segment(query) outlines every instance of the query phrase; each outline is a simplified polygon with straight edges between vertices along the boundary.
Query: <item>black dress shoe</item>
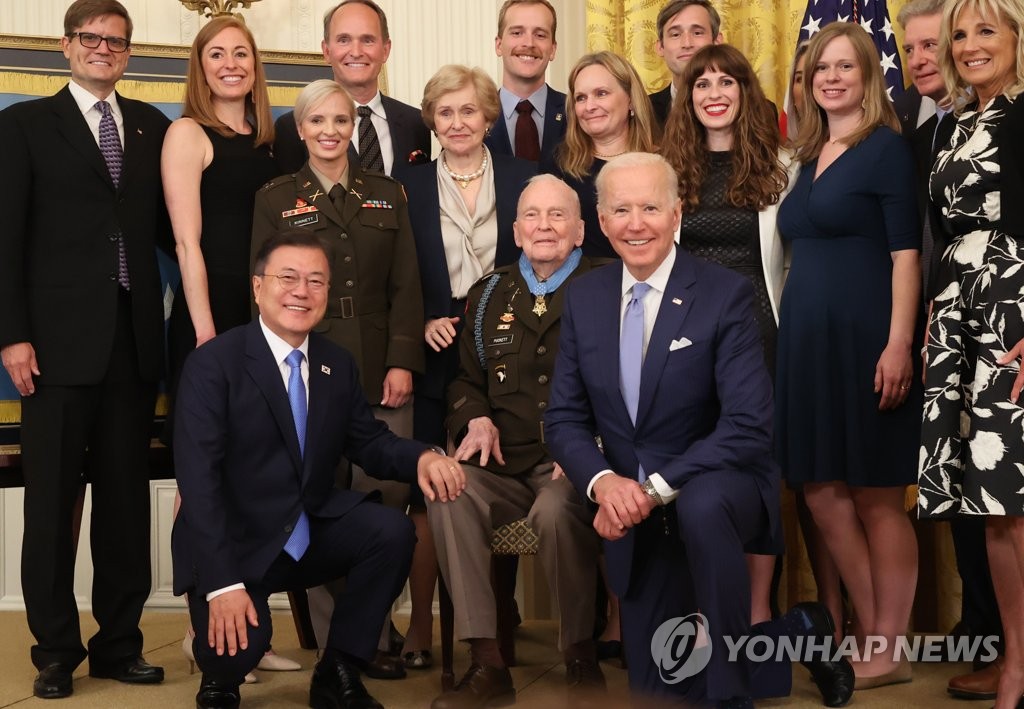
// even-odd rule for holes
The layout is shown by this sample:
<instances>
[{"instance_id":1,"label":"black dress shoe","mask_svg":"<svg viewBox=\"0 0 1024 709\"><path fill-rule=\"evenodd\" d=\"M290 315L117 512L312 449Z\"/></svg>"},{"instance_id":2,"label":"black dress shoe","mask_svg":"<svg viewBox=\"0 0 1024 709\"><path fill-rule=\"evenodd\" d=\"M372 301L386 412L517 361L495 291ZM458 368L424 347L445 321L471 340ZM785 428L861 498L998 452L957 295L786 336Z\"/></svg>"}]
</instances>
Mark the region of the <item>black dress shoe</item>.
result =
<instances>
[{"instance_id":1,"label":"black dress shoe","mask_svg":"<svg viewBox=\"0 0 1024 709\"><path fill-rule=\"evenodd\" d=\"M203 679L200 689L196 696L196 709L237 709L240 705L240 696L237 684L226 684L211 680Z\"/></svg>"},{"instance_id":2,"label":"black dress shoe","mask_svg":"<svg viewBox=\"0 0 1024 709\"><path fill-rule=\"evenodd\" d=\"M804 660L800 663L810 671L812 680L818 688L822 696L823 704L828 707L842 707L851 699L855 686L855 674L852 666L844 656L833 661L825 650L819 658ZM835 631L835 627L831 614L823 604L812 602L804 602L796 605L786 614L792 622L800 624L807 628L806 635L822 639L832 637Z\"/></svg>"},{"instance_id":3,"label":"black dress shoe","mask_svg":"<svg viewBox=\"0 0 1024 709\"><path fill-rule=\"evenodd\" d=\"M129 684L153 684L162 682L164 678L164 671L162 667L154 666L147 663L140 655L108 665L98 665L90 663L89 676L96 678L112 679Z\"/></svg>"},{"instance_id":4,"label":"black dress shoe","mask_svg":"<svg viewBox=\"0 0 1024 709\"><path fill-rule=\"evenodd\" d=\"M367 663L364 669L364 674L373 679L389 680L406 678L407 674L404 665L401 659L390 656L382 651L377 651L373 660Z\"/></svg>"},{"instance_id":5,"label":"black dress shoe","mask_svg":"<svg viewBox=\"0 0 1024 709\"><path fill-rule=\"evenodd\" d=\"M389 630L387 655L388 654L395 657L399 657L404 646L405 640L404 636L398 631L393 622L391 622Z\"/></svg>"},{"instance_id":6,"label":"black dress shoe","mask_svg":"<svg viewBox=\"0 0 1024 709\"><path fill-rule=\"evenodd\" d=\"M318 662L314 670L310 687L309 706L315 709L383 709L383 706L370 695L361 681L359 671L354 665L339 658L335 655L325 653L325 657Z\"/></svg>"},{"instance_id":7,"label":"black dress shoe","mask_svg":"<svg viewBox=\"0 0 1024 709\"><path fill-rule=\"evenodd\" d=\"M39 698L50 699L69 697L73 692L72 677L72 671L60 663L51 663L42 669L38 674L33 683L33 695Z\"/></svg>"},{"instance_id":8,"label":"black dress shoe","mask_svg":"<svg viewBox=\"0 0 1024 709\"><path fill-rule=\"evenodd\" d=\"M622 652L622 645L620 640L610 640L606 641L598 640L596 643L597 660L605 660L620 659Z\"/></svg>"}]
</instances>

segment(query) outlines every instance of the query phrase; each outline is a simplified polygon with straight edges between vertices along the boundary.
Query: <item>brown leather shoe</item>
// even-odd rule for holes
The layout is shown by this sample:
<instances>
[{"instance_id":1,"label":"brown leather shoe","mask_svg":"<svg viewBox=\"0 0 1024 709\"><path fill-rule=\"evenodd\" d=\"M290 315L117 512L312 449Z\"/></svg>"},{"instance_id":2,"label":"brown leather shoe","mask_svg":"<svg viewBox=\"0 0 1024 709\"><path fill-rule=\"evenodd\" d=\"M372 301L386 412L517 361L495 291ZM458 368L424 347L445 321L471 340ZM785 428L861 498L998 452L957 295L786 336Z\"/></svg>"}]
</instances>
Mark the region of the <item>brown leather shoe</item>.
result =
<instances>
[{"instance_id":1,"label":"brown leather shoe","mask_svg":"<svg viewBox=\"0 0 1024 709\"><path fill-rule=\"evenodd\" d=\"M435 698L431 705L431 709L480 709L507 706L515 703L516 696L510 671L506 668L486 667L474 663L454 689Z\"/></svg>"},{"instance_id":2,"label":"brown leather shoe","mask_svg":"<svg viewBox=\"0 0 1024 709\"><path fill-rule=\"evenodd\" d=\"M974 672L954 677L948 682L947 691L951 696L962 699L975 700L994 700L996 696L1004 658L1000 655L996 660L986 667Z\"/></svg>"}]
</instances>

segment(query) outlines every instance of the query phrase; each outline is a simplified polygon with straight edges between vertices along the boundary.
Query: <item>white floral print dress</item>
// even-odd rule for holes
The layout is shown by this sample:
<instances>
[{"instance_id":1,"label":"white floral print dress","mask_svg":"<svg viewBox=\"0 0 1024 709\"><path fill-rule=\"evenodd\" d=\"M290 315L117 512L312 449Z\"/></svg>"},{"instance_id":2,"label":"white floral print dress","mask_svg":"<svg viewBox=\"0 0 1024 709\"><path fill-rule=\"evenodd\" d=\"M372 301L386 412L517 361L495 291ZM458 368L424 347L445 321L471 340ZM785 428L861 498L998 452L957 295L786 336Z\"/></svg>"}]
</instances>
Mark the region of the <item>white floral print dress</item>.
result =
<instances>
[{"instance_id":1,"label":"white floral print dress","mask_svg":"<svg viewBox=\"0 0 1024 709\"><path fill-rule=\"evenodd\" d=\"M949 147L939 154L930 181L931 200L940 208L946 230L953 236L942 255L941 282L930 319L919 473L919 508L921 517L949 517L958 514L983 515L1024 515L1024 407L1010 402L1010 389L1019 369L1016 364L1002 366L996 362L1024 336L1024 241L1000 231L1000 165L996 135L1012 100L1000 95L982 109L965 111L959 119Z\"/></svg>"}]
</instances>

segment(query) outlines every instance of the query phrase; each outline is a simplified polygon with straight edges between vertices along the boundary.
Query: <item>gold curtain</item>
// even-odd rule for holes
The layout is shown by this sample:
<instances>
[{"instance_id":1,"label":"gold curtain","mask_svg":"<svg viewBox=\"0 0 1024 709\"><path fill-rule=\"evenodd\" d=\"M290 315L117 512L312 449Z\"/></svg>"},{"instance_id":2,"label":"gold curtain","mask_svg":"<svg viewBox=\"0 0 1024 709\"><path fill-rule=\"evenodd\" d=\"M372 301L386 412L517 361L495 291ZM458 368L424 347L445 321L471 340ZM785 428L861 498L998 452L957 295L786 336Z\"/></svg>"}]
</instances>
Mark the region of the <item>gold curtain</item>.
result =
<instances>
[{"instance_id":1,"label":"gold curtain","mask_svg":"<svg viewBox=\"0 0 1024 709\"><path fill-rule=\"evenodd\" d=\"M757 71L767 96L781 107L787 86L792 57L808 0L715 0L714 4L722 18L724 40L743 51ZM670 75L654 49L657 13L665 0L587 0L586 15L588 51L609 50L622 54L633 63L650 93L668 84ZM897 12L908 0L889 0L888 5L898 47L902 44L902 32L895 20Z\"/></svg>"},{"instance_id":2,"label":"gold curtain","mask_svg":"<svg viewBox=\"0 0 1024 709\"><path fill-rule=\"evenodd\" d=\"M792 57L808 0L713 0L722 18L724 40L740 49L749 58L761 81L767 96L781 108L788 85ZM610 50L621 54L633 63L650 93L668 84L670 75L655 50L657 13L665 0L586 0L587 51ZM947 523L915 522L920 548L920 562L918 591L912 626L921 631L947 631L959 618L961 589ZM796 602L814 598L815 587L797 521L792 492L783 492L783 519L787 548L780 591L780 605L784 608ZM896 21L896 15L907 0L888 0L888 7L898 47L902 47L902 30Z\"/></svg>"}]
</instances>

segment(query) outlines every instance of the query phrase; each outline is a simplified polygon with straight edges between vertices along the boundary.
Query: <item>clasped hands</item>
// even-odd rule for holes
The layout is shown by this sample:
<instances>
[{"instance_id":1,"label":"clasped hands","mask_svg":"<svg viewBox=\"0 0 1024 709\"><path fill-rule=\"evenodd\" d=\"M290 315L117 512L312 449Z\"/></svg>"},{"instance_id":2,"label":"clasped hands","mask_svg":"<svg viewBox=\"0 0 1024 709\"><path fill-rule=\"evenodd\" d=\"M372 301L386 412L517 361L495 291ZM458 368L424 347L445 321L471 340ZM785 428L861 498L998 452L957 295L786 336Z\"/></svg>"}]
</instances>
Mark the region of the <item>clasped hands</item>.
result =
<instances>
[{"instance_id":1,"label":"clasped hands","mask_svg":"<svg viewBox=\"0 0 1024 709\"><path fill-rule=\"evenodd\" d=\"M593 485L592 493L599 506L593 525L598 534L606 540L615 541L625 536L627 530L637 525L649 516L657 505L653 498L645 493L638 481L615 474L601 476Z\"/></svg>"}]
</instances>

